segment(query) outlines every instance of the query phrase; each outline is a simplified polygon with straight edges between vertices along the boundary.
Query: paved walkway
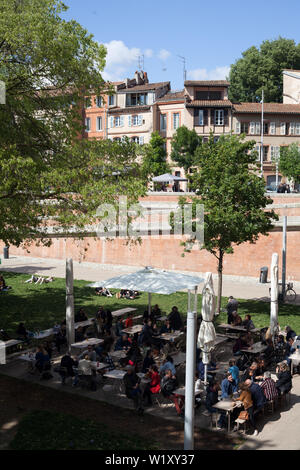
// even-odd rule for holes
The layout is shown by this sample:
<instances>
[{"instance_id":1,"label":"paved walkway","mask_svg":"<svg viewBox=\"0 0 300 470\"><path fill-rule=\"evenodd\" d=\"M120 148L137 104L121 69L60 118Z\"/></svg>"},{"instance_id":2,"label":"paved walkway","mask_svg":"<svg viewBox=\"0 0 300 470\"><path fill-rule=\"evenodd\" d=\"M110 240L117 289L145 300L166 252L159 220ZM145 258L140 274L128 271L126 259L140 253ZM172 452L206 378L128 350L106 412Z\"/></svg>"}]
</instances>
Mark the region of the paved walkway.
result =
<instances>
[{"instance_id":1,"label":"paved walkway","mask_svg":"<svg viewBox=\"0 0 300 470\"><path fill-rule=\"evenodd\" d=\"M2 263L0 266L0 271L7 271L32 274L37 274L45 276L61 277L65 277L65 260L44 258L19 257L14 255L7 259L2 259ZM269 293L270 283L262 284L253 278L245 278L225 275L223 278L223 296L233 295L234 297L246 299L257 299L269 301ZM74 279L90 281L101 281L122 274L135 272L143 267L115 265L104 265L96 263L86 262L80 262L73 261L74 275ZM206 273L193 273L186 271L185 274L193 274L204 277ZM217 276L214 276L214 285L216 293L218 283ZM300 305L300 294L297 298L296 303Z\"/></svg>"}]
</instances>

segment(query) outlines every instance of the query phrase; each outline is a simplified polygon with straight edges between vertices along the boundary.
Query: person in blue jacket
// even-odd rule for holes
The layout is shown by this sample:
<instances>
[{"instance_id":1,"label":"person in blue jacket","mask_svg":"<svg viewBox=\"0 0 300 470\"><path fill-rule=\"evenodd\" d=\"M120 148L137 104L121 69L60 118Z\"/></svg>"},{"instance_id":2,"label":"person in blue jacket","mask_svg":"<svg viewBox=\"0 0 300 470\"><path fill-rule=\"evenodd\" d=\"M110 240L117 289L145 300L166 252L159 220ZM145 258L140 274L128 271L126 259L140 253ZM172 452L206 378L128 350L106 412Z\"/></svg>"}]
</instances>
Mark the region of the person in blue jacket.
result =
<instances>
[{"instance_id":1,"label":"person in blue jacket","mask_svg":"<svg viewBox=\"0 0 300 470\"><path fill-rule=\"evenodd\" d=\"M231 359L229 362L229 371L231 374L235 383L233 390L235 392L239 391L238 390L239 380L239 369L236 364L236 360L235 359Z\"/></svg>"},{"instance_id":2,"label":"person in blue jacket","mask_svg":"<svg viewBox=\"0 0 300 470\"><path fill-rule=\"evenodd\" d=\"M221 384L221 398L224 399L231 398L234 392L235 383L231 373L227 371L226 376L222 381Z\"/></svg>"}]
</instances>

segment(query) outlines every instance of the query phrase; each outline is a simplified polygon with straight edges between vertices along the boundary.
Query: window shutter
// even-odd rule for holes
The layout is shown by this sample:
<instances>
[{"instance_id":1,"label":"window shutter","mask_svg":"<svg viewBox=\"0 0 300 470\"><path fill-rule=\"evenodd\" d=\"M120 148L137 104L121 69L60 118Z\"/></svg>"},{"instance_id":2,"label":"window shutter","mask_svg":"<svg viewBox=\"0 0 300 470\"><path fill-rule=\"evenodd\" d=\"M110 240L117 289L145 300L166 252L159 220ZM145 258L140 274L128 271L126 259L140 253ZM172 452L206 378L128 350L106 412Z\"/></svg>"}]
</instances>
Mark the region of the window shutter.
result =
<instances>
[{"instance_id":1,"label":"window shutter","mask_svg":"<svg viewBox=\"0 0 300 470\"><path fill-rule=\"evenodd\" d=\"M250 122L250 134L253 135L255 134L255 122Z\"/></svg>"},{"instance_id":2,"label":"window shutter","mask_svg":"<svg viewBox=\"0 0 300 470\"><path fill-rule=\"evenodd\" d=\"M114 118L112 115L110 118L110 127L113 128L114 126Z\"/></svg>"},{"instance_id":3,"label":"window shutter","mask_svg":"<svg viewBox=\"0 0 300 470\"><path fill-rule=\"evenodd\" d=\"M211 124L214 124L215 120L215 110L213 109L211 109L210 114Z\"/></svg>"},{"instance_id":4,"label":"window shutter","mask_svg":"<svg viewBox=\"0 0 300 470\"><path fill-rule=\"evenodd\" d=\"M124 116L120 116L120 127L123 127L124 125Z\"/></svg>"},{"instance_id":5,"label":"window shutter","mask_svg":"<svg viewBox=\"0 0 300 470\"><path fill-rule=\"evenodd\" d=\"M296 123L292 122L290 124L290 135L296 134L295 133L295 124Z\"/></svg>"},{"instance_id":6,"label":"window shutter","mask_svg":"<svg viewBox=\"0 0 300 470\"><path fill-rule=\"evenodd\" d=\"M239 134L241 133L241 125L240 121L236 121L236 133Z\"/></svg>"},{"instance_id":7,"label":"window shutter","mask_svg":"<svg viewBox=\"0 0 300 470\"><path fill-rule=\"evenodd\" d=\"M128 126L131 127L132 125L132 117L130 114L128 117Z\"/></svg>"},{"instance_id":8,"label":"window shutter","mask_svg":"<svg viewBox=\"0 0 300 470\"><path fill-rule=\"evenodd\" d=\"M275 147L273 146L271 146L271 161L274 161L275 159Z\"/></svg>"},{"instance_id":9,"label":"window shutter","mask_svg":"<svg viewBox=\"0 0 300 470\"><path fill-rule=\"evenodd\" d=\"M144 143L144 138L145 137L141 136L139 138L139 145L143 145Z\"/></svg>"},{"instance_id":10,"label":"window shutter","mask_svg":"<svg viewBox=\"0 0 300 470\"><path fill-rule=\"evenodd\" d=\"M275 122L271 122L270 125L270 133L271 135L275 135L276 133L276 124Z\"/></svg>"},{"instance_id":11,"label":"window shutter","mask_svg":"<svg viewBox=\"0 0 300 470\"><path fill-rule=\"evenodd\" d=\"M284 122L280 123L280 133L281 135L285 135L286 133L286 124L287 123Z\"/></svg>"},{"instance_id":12,"label":"window shutter","mask_svg":"<svg viewBox=\"0 0 300 470\"><path fill-rule=\"evenodd\" d=\"M138 115L138 125L141 126L142 124L142 115Z\"/></svg>"},{"instance_id":13,"label":"window shutter","mask_svg":"<svg viewBox=\"0 0 300 470\"><path fill-rule=\"evenodd\" d=\"M228 109L224 109L224 125L227 126L228 126L229 119L228 114Z\"/></svg>"},{"instance_id":14,"label":"window shutter","mask_svg":"<svg viewBox=\"0 0 300 470\"><path fill-rule=\"evenodd\" d=\"M260 134L261 132L261 124L260 122L256 122L255 125L255 134Z\"/></svg>"},{"instance_id":15,"label":"window shutter","mask_svg":"<svg viewBox=\"0 0 300 470\"><path fill-rule=\"evenodd\" d=\"M208 125L208 110L206 109L204 109L204 125Z\"/></svg>"},{"instance_id":16,"label":"window shutter","mask_svg":"<svg viewBox=\"0 0 300 470\"><path fill-rule=\"evenodd\" d=\"M296 135L300 135L300 123L296 123Z\"/></svg>"}]
</instances>

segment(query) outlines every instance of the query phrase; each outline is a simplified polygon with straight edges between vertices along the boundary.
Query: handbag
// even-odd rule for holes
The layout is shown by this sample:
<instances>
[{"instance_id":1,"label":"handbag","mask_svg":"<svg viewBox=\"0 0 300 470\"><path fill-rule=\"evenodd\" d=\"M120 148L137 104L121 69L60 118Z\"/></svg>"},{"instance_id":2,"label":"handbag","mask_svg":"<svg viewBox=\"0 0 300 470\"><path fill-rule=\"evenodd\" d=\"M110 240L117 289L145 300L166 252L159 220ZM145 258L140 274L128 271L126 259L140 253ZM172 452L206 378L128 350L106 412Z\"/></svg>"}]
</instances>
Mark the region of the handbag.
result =
<instances>
[{"instance_id":1,"label":"handbag","mask_svg":"<svg viewBox=\"0 0 300 470\"><path fill-rule=\"evenodd\" d=\"M243 411L241 411L238 417L238 419L248 420L249 418L249 413L245 410Z\"/></svg>"}]
</instances>

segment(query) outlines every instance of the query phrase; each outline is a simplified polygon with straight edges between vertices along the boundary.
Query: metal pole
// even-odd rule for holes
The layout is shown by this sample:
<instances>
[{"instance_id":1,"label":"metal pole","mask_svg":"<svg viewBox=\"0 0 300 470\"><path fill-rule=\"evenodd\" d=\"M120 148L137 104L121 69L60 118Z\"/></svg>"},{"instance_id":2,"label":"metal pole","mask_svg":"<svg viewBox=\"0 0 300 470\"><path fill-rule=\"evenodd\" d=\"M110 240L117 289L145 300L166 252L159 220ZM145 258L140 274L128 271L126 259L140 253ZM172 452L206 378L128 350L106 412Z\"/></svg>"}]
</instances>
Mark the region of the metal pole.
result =
<instances>
[{"instance_id":1,"label":"metal pole","mask_svg":"<svg viewBox=\"0 0 300 470\"><path fill-rule=\"evenodd\" d=\"M278 187L278 160L276 157L276 191Z\"/></svg>"},{"instance_id":2,"label":"metal pole","mask_svg":"<svg viewBox=\"0 0 300 470\"><path fill-rule=\"evenodd\" d=\"M74 307L73 284L73 261L71 257L66 260L66 319L67 337L68 351L71 352L71 344L75 342L74 316Z\"/></svg>"},{"instance_id":3,"label":"metal pole","mask_svg":"<svg viewBox=\"0 0 300 470\"><path fill-rule=\"evenodd\" d=\"M264 126L264 90L262 90L262 102L261 100L262 105L261 122L261 176L263 179L263 144Z\"/></svg>"},{"instance_id":4,"label":"metal pole","mask_svg":"<svg viewBox=\"0 0 300 470\"><path fill-rule=\"evenodd\" d=\"M194 414L195 392L195 373L196 351L196 323L197 313L190 311L191 299L191 291L188 289L188 301L187 324L186 362L185 394L185 410L184 433L184 450L194 450Z\"/></svg>"},{"instance_id":5,"label":"metal pole","mask_svg":"<svg viewBox=\"0 0 300 470\"><path fill-rule=\"evenodd\" d=\"M286 260L287 240L287 216L283 216L283 233L282 260L282 299L284 302L285 298L285 294L286 276Z\"/></svg>"}]
</instances>

